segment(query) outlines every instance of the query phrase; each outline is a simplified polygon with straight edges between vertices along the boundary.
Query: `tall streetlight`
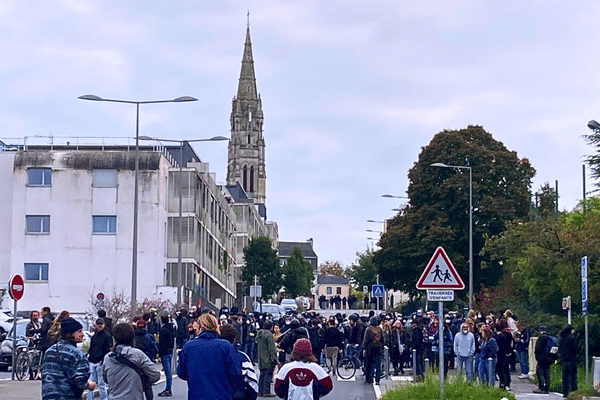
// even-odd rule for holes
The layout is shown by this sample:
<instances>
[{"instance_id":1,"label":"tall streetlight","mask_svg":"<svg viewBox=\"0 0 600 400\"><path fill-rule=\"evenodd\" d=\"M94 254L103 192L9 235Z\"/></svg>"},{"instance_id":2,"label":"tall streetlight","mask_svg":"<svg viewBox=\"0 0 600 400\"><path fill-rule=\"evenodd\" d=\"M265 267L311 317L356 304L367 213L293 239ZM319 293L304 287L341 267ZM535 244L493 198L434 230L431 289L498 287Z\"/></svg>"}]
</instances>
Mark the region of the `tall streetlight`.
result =
<instances>
[{"instance_id":1,"label":"tall streetlight","mask_svg":"<svg viewBox=\"0 0 600 400\"><path fill-rule=\"evenodd\" d=\"M183 181L182 177L183 171L183 163L187 166L187 162L184 158L183 152L184 144L192 142L219 141L228 140L228 138L223 136L215 136L210 138L186 140L179 140L156 138L145 136L140 136L138 140L150 140L164 142L170 142L179 143L180 147L179 174L179 179L180 183L179 188L179 206L178 219L179 223L178 246L178 270L176 282L177 286L177 304L182 304L182 246L183 228L182 205L182 201Z\"/></svg>"},{"instance_id":2,"label":"tall streetlight","mask_svg":"<svg viewBox=\"0 0 600 400\"><path fill-rule=\"evenodd\" d=\"M366 232L377 233L381 234L382 233L381 231L377 231L369 229L367 230L366 231Z\"/></svg>"},{"instance_id":3,"label":"tall streetlight","mask_svg":"<svg viewBox=\"0 0 600 400\"><path fill-rule=\"evenodd\" d=\"M138 181L139 169L139 108L140 104L174 103L198 101L196 98L189 96L183 96L170 100L160 100L138 101L111 99L102 98L91 94L78 96L79 99L93 101L100 101L121 103L132 104L136 104L136 127L135 160L134 183L134 199L133 222L132 266L131 311L135 313L137 298L137 261L138 217L138 193L139 185Z\"/></svg>"},{"instance_id":4,"label":"tall streetlight","mask_svg":"<svg viewBox=\"0 0 600 400\"><path fill-rule=\"evenodd\" d=\"M409 197L403 196L399 196L388 194L385 194L381 195L381 197L386 198L394 198L409 199Z\"/></svg>"},{"instance_id":5,"label":"tall streetlight","mask_svg":"<svg viewBox=\"0 0 600 400\"><path fill-rule=\"evenodd\" d=\"M365 222L374 223L385 223L385 221L379 221L370 219Z\"/></svg>"},{"instance_id":6,"label":"tall streetlight","mask_svg":"<svg viewBox=\"0 0 600 400\"><path fill-rule=\"evenodd\" d=\"M469 306L469 310L472 310L473 288L473 235L472 226L473 228L472 219L473 208L472 203L472 167L468 166L461 166L449 165L442 163L434 163L430 165L433 167L449 168L462 169L469 169L469 292L468 296Z\"/></svg>"}]
</instances>

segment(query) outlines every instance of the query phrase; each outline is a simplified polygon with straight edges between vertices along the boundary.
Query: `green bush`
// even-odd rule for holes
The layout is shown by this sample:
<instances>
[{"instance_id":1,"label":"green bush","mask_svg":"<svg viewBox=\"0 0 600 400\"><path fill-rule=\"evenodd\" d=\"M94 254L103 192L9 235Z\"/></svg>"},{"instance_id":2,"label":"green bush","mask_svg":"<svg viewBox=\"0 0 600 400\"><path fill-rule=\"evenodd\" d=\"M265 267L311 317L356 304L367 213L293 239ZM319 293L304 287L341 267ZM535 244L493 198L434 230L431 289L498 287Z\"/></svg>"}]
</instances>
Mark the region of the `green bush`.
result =
<instances>
[{"instance_id":1,"label":"green bush","mask_svg":"<svg viewBox=\"0 0 600 400\"><path fill-rule=\"evenodd\" d=\"M560 364L552 364L550 370L550 391L553 392L562 393L562 368ZM577 386L579 390L585 393L592 394L594 393L590 385L586 384L585 379L585 366L580 364L577 370ZM590 367L590 376L593 370Z\"/></svg>"},{"instance_id":2,"label":"green bush","mask_svg":"<svg viewBox=\"0 0 600 400\"><path fill-rule=\"evenodd\" d=\"M492 388L475 384L468 384L464 381L459 379L450 379L444 383L444 400L500 400L504 398L511 400L516 400L515 396L511 393L498 388ZM439 381L434 375L429 374L424 383L413 383L405 385L399 385L395 388L386 392L380 400L406 400L410 399L429 400L439 400L440 396L439 389Z\"/></svg>"}]
</instances>

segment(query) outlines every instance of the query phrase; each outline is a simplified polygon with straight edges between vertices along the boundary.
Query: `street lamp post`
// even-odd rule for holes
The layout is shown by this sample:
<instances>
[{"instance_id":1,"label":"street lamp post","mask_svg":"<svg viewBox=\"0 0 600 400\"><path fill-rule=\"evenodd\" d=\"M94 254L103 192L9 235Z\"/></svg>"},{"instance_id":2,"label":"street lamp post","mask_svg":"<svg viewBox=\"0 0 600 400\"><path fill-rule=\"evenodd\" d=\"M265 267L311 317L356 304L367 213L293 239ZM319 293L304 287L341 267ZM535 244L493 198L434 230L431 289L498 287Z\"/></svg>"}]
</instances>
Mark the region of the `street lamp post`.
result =
<instances>
[{"instance_id":1,"label":"street lamp post","mask_svg":"<svg viewBox=\"0 0 600 400\"><path fill-rule=\"evenodd\" d=\"M430 165L433 167L449 168L464 169L469 169L469 292L468 296L469 306L469 310L472 310L473 292L473 229L472 216L473 212L472 199L472 167L468 166L463 166L449 165L442 163L434 163Z\"/></svg>"},{"instance_id":2,"label":"street lamp post","mask_svg":"<svg viewBox=\"0 0 600 400\"><path fill-rule=\"evenodd\" d=\"M175 103L197 101L196 98L189 96L183 96L170 100L160 100L138 101L111 99L102 98L95 95L88 94L77 97L81 100L100 101L121 103L132 104L136 104L136 131L134 183L133 229L132 250L132 266L131 301L131 312L135 312L137 299L137 258L138 236L138 198L139 184L138 180L139 170L139 108L140 104Z\"/></svg>"},{"instance_id":3,"label":"street lamp post","mask_svg":"<svg viewBox=\"0 0 600 400\"><path fill-rule=\"evenodd\" d=\"M170 139L154 138L146 136L140 136L139 140L150 140L179 143L180 147L179 174L179 181L178 216L179 225L178 244L178 269L176 282L177 286L177 305L182 303L182 245L183 229L182 202L183 180L182 178L183 174L183 167L184 161L187 166L187 161L184 160L183 150L184 148L184 143L212 141L219 141L228 140L228 138L223 136L215 136L210 138L186 140L174 140Z\"/></svg>"}]
</instances>

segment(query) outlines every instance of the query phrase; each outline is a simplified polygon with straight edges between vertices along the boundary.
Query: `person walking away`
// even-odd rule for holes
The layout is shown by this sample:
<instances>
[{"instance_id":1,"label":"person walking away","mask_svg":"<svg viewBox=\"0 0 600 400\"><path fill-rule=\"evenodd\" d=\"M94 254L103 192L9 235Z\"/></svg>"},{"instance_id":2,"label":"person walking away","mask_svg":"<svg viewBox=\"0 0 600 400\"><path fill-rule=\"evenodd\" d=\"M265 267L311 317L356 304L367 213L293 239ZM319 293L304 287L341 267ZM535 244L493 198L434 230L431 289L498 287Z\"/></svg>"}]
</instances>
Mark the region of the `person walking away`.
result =
<instances>
[{"instance_id":1,"label":"person walking away","mask_svg":"<svg viewBox=\"0 0 600 400\"><path fill-rule=\"evenodd\" d=\"M164 312L160 317L161 323L162 325L159 332L158 354L160 358L165 376L165 388L162 392L158 393L158 397L168 397L172 396L172 363L173 351L175 343L175 330L173 324L171 324L169 314Z\"/></svg>"},{"instance_id":2,"label":"person walking away","mask_svg":"<svg viewBox=\"0 0 600 400\"><path fill-rule=\"evenodd\" d=\"M158 351L158 347L155 341L153 336L147 332L146 326L146 322L144 319L140 319L136 322L134 347L141 350L145 354L149 357L153 363Z\"/></svg>"},{"instance_id":3,"label":"person walking away","mask_svg":"<svg viewBox=\"0 0 600 400\"><path fill-rule=\"evenodd\" d=\"M258 381L252 362L247 354L240 350L236 350L237 357L242 371L241 375L237 376L232 386L232 400L256 400L258 391ZM237 330L230 324L226 324L220 327L220 338L228 341L235 349L235 345L237 334Z\"/></svg>"},{"instance_id":4,"label":"person walking away","mask_svg":"<svg viewBox=\"0 0 600 400\"><path fill-rule=\"evenodd\" d=\"M342 333L337 329L336 324L334 319L328 321L328 326L324 333L324 340L325 350L326 364L331 370L334 375L336 375L338 354L343 350L343 340Z\"/></svg>"},{"instance_id":5,"label":"person walking away","mask_svg":"<svg viewBox=\"0 0 600 400\"><path fill-rule=\"evenodd\" d=\"M257 336L257 346L259 374L258 391L258 397L275 397L275 395L270 392L273 370L277 363L277 352L274 338L272 333L273 323L271 320L266 320L263 325L263 329L259 330Z\"/></svg>"},{"instance_id":6,"label":"person walking away","mask_svg":"<svg viewBox=\"0 0 600 400\"><path fill-rule=\"evenodd\" d=\"M577 391L577 364L579 351L574 334L574 330L572 326L568 325L560 332L560 339L558 343L558 352L562 367L562 379L563 397L566 398L571 391Z\"/></svg>"},{"instance_id":7,"label":"person walking away","mask_svg":"<svg viewBox=\"0 0 600 400\"><path fill-rule=\"evenodd\" d=\"M315 318L310 321L310 326L306 329L308 329L309 340L311 341L311 346L313 350L313 354L317 360L319 360L324 346L324 331L319 325L319 320Z\"/></svg>"},{"instance_id":8,"label":"person walking away","mask_svg":"<svg viewBox=\"0 0 600 400\"><path fill-rule=\"evenodd\" d=\"M152 389L151 384L157 382L160 377L160 372L149 358L140 350L134 347L135 332L133 326L128 323L120 323L113 327L113 334L116 347L104 357L102 371L104 380L107 384L108 400L145 400L151 400Z\"/></svg>"},{"instance_id":9,"label":"person walking away","mask_svg":"<svg viewBox=\"0 0 600 400\"><path fill-rule=\"evenodd\" d=\"M512 334L505 319L501 319L499 323L499 333L497 334L496 341L498 346L497 359L497 371L500 383L499 385L501 389L510 390L511 379L510 372L510 359L513 352L514 344Z\"/></svg>"},{"instance_id":10,"label":"person walking away","mask_svg":"<svg viewBox=\"0 0 600 400\"><path fill-rule=\"evenodd\" d=\"M46 400L63 399L67 400L74 399L80 399L85 389L94 390L96 386L94 382L89 381L90 373L90 368L88 360L82 352L77 349L77 344L83 342L83 328L81 324L72 318L66 318L61 321L61 338L57 343L48 348L43 357L42 370L42 383L41 388L42 400Z\"/></svg>"},{"instance_id":11,"label":"person walking away","mask_svg":"<svg viewBox=\"0 0 600 400\"><path fill-rule=\"evenodd\" d=\"M424 372L424 360L423 356L424 351L423 332L421 325L422 318L417 317L411 320L412 332L410 345L411 349L415 351L415 364L417 364L412 366L415 370L415 375L417 376L417 380L422 380Z\"/></svg>"},{"instance_id":12,"label":"person walking away","mask_svg":"<svg viewBox=\"0 0 600 400\"><path fill-rule=\"evenodd\" d=\"M230 400L232 387L235 380L242 372L236 351L230 342L219 339L220 329L217 318L210 314L202 314L198 319L200 333L196 339L186 342L180 354L180 358L177 367L177 374L180 379L187 381L188 389L188 400L210 399L215 400Z\"/></svg>"},{"instance_id":13,"label":"person walking away","mask_svg":"<svg viewBox=\"0 0 600 400\"><path fill-rule=\"evenodd\" d=\"M549 393L550 383L550 376L549 369L556 359L556 357L550 350L554 341L548 334L547 326L542 325L538 328L540 335L536 343L535 350L535 357L537 362L536 373L538 380L538 388L532 392L537 393L541 393L545 394Z\"/></svg>"},{"instance_id":14,"label":"person walking away","mask_svg":"<svg viewBox=\"0 0 600 400\"><path fill-rule=\"evenodd\" d=\"M44 306L41 311L42 317L41 328L41 350L45 351L54 344L52 340L48 337L48 332L52 325L53 321L55 317L51 310L49 306Z\"/></svg>"},{"instance_id":15,"label":"person walking away","mask_svg":"<svg viewBox=\"0 0 600 400\"><path fill-rule=\"evenodd\" d=\"M482 340L480 346L480 360L478 373L480 380L483 385L488 385L493 386L495 385L496 369L498 346L496 341L492 334L491 330L487 326L481 327L481 336ZM491 368L489 362L490 357L492 359Z\"/></svg>"},{"instance_id":16,"label":"person walking away","mask_svg":"<svg viewBox=\"0 0 600 400\"><path fill-rule=\"evenodd\" d=\"M378 325L378 319L374 315L369 321L370 326L366 329L364 338L361 346L365 359L365 383L372 384L374 379L376 385L379 385L381 374L381 355L384 344L383 330ZM375 375L373 379L373 368L375 371Z\"/></svg>"},{"instance_id":17,"label":"person walking away","mask_svg":"<svg viewBox=\"0 0 600 400\"><path fill-rule=\"evenodd\" d=\"M302 400L309 399L318 400L323 396L327 395L333 388L333 383L331 378L323 368L316 363L309 340L305 338L300 338L295 342L291 356L291 361L283 366L279 371L276 377L275 384L275 392L278 397L287 400Z\"/></svg>"},{"instance_id":18,"label":"person walking away","mask_svg":"<svg viewBox=\"0 0 600 400\"><path fill-rule=\"evenodd\" d=\"M286 355L286 360L284 361L289 361L294 344L298 338L308 338L308 330L300 325L300 321L295 318L290 322L290 327L279 339L279 346L285 351Z\"/></svg>"},{"instance_id":19,"label":"person walking away","mask_svg":"<svg viewBox=\"0 0 600 400\"><path fill-rule=\"evenodd\" d=\"M474 335L469 330L468 324L464 323L461 326L461 330L455 335L453 345L454 351L457 356L457 363L462 372L460 373L466 372L466 378L468 382L472 382L473 376L473 357L475 350L475 343Z\"/></svg>"},{"instance_id":20,"label":"person walking away","mask_svg":"<svg viewBox=\"0 0 600 400\"><path fill-rule=\"evenodd\" d=\"M105 323L104 318L98 318L95 323L95 332L91 339L87 355L90 366L90 380L94 381L99 390L100 400L107 400L107 391L102 372L102 363L105 355L109 353L113 344L112 336L106 332ZM87 400L93 400L94 394L94 390L87 391Z\"/></svg>"},{"instance_id":21,"label":"person walking away","mask_svg":"<svg viewBox=\"0 0 600 400\"><path fill-rule=\"evenodd\" d=\"M528 351L530 339L530 330L526 327L520 322L517 322L517 333L515 337L515 350L519 361L521 374L517 377L520 379L524 379L528 378L529 374L529 362Z\"/></svg>"}]
</instances>

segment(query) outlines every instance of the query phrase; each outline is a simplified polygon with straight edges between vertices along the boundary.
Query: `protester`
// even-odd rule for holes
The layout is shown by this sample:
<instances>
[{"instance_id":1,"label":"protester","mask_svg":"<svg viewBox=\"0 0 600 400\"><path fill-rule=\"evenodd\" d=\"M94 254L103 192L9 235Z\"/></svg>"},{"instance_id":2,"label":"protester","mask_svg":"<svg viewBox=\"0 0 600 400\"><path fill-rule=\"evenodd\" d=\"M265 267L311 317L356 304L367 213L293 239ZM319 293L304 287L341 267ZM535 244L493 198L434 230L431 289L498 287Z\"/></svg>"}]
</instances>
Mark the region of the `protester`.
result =
<instances>
[{"instance_id":1,"label":"protester","mask_svg":"<svg viewBox=\"0 0 600 400\"><path fill-rule=\"evenodd\" d=\"M175 331L174 327L170 322L168 313L163 313L160 318L162 325L159 332L158 352L165 375L166 386L162 392L158 393L158 397L168 397L172 396L172 362L173 350L175 342Z\"/></svg>"},{"instance_id":2,"label":"protester","mask_svg":"<svg viewBox=\"0 0 600 400\"><path fill-rule=\"evenodd\" d=\"M59 316L52 321L52 324L48 331L47 336L52 343L53 344L59 341L61 337L61 331L60 333L61 325L61 321L70 316L70 313L66 310L62 310Z\"/></svg>"},{"instance_id":3,"label":"protester","mask_svg":"<svg viewBox=\"0 0 600 400\"><path fill-rule=\"evenodd\" d=\"M530 339L530 330L526 327L520 322L517 322L517 333L515 337L515 350L519 360L521 373L517 378L524 379L528 378L529 374L529 368L528 351Z\"/></svg>"},{"instance_id":4,"label":"protester","mask_svg":"<svg viewBox=\"0 0 600 400\"><path fill-rule=\"evenodd\" d=\"M412 367L415 369L415 374L418 380L422 380L424 371L424 360L423 356L424 350L423 335L423 331L421 325L422 318L416 317L412 319L411 324L412 329L411 336L411 348L415 353L415 366Z\"/></svg>"},{"instance_id":5,"label":"protester","mask_svg":"<svg viewBox=\"0 0 600 400\"><path fill-rule=\"evenodd\" d=\"M240 376L236 377L233 385L232 386L232 400L256 400L258 391L258 381L252 362L247 354L237 349L237 356L242 372ZM235 347L237 332L235 328L230 324L225 324L220 329L221 331L220 338L228 341Z\"/></svg>"},{"instance_id":6,"label":"protester","mask_svg":"<svg viewBox=\"0 0 600 400\"><path fill-rule=\"evenodd\" d=\"M278 397L287 400L300 400L309 399L318 400L321 396L325 396L332 390L333 386L331 378L324 369L317 364L312 352L310 341L306 338L299 338L295 343L291 355L291 361L283 366L278 373L275 382L275 391Z\"/></svg>"},{"instance_id":7,"label":"protester","mask_svg":"<svg viewBox=\"0 0 600 400\"><path fill-rule=\"evenodd\" d=\"M120 323L113 327L113 333L116 346L114 350L106 355L103 362L103 378L107 385L108 400L145 400L150 400L153 398L148 396L152 391L151 384L158 381L160 377L160 372L149 358L140 350L133 347L134 343L135 333L132 325L128 323Z\"/></svg>"},{"instance_id":8,"label":"protester","mask_svg":"<svg viewBox=\"0 0 600 400\"><path fill-rule=\"evenodd\" d=\"M496 372L498 373L499 381L499 387L506 390L510 390L511 381L510 370L510 360L513 353L514 343L512 334L507 322L505 319L500 319L497 330L499 331L497 335L496 340L498 347Z\"/></svg>"},{"instance_id":9,"label":"protester","mask_svg":"<svg viewBox=\"0 0 600 400\"><path fill-rule=\"evenodd\" d=\"M325 357L327 366L331 369L334 376L337 369L337 364L338 354L343 350L343 346L342 342L343 340L342 333L337 329L335 320L331 319L333 320L329 320L327 329L325 329L323 338L325 347Z\"/></svg>"},{"instance_id":10,"label":"protester","mask_svg":"<svg viewBox=\"0 0 600 400\"><path fill-rule=\"evenodd\" d=\"M408 350L410 340L407 334L403 329L402 322L398 320L393 323L393 328L390 339L390 357L394 370L394 375L405 374L403 369L405 360L405 354Z\"/></svg>"},{"instance_id":11,"label":"protester","mask_svg":"<svg viewBox=\"0 0 600 400\"><path fill-rule=\"evenodd\" d=\"M188 341L182 349L177 369L177 375L182 379L188 382L188 400L197 400L209 398L216 400L231 400L231 387L237 376L240 376L242 372L235 349L229 342L219 339L220 330L217 318L210 314L202 314L198 320L200 333L196 339Z\"/></svg>"},{"instance_id":12,"label":"protester","mask_svg":"<svg viewBox=\"0 0 600 400\"><path fill-rule=\"evenodd\" d=\"M274 397L274 394L270 393L270 389L274 367L277 365L277 352L274 338L271 332L274 323L270 320L266 320L263 325L263 329L258 331L257 340L258 365L260 373L259 379L258 392L258 397Z\"/></svg>"},{"instance_id":13,"label":"protester","mask_svg":"<svg viewBox=\"0 0 600 400\"><path fill-rule=\"evenodd\" d=\"M102 318L105 322L105 331L112 336L112 329L113 323L112 318L108 317L106 311L103 309L98 309L97 314L98 318Z\"/></svg>"},{"instance_id":14,"label":"protester","mask_svg":"<svg viewBox=\"0 0 600 400\"><path fill-rule=\"evenodd\" d=\"M294 318L290 323L290 327L279 339L279 346L285 351L286 355L286 361L290 360L290 356L293 349L294 344L298 338L308 338L308 330L304 327L302 327L298 319Z\"/></svg>"},{"instance_id":15,"label":"protester","mask_svg":"<svg viewBox=\"0 0 600 400\"><path fill-rule=\"evenodd\" d=\"M547 350L549 339L547 327L542 325L538 328L540 335L536 343L535 350L535 357L537 362L536 373L538 380L538 388L532 392L537 393L541 393L545 394L549 393L550 381L550 375L549 371L550 367L555 361L554 357Z\"/></svg>"},{"instance_id":16,"label":"protester","mask_svg":"<svg viewBox=\"0 0 600 400\"><path fill-rule=\"evenodd\" d=\"M381 357L384 344L383 330L378 325L378 318L374 316L369 319L370 326L366 329L364 338L362 343L361 348L365 357L365 383L372 384L374 379L376 385L379 385L381 376ZM373 378L373 368L375 370L375 374Z\"/></svg>"},{"instance_id":17,"label":"protester","mask_svg":"<svg viewBox=\"0 0 600 400\"><path fill-rule=\"evenodd\" d=\"M147 322L142 318L137 320L136 324L135 333L134 347L141 350L145 354L154 362L155 357L158 353L158 347L155 341L153 336L147 332Z\"/></svg>"},{"instance_id":18,"label":"protester","mask_svg":"<svg viewBox=\"0 0 600 400\"><path fill-rule=\"evenodd\" d=\"M574 334L574 330L571 325L567 325L560 333L560 339L558 343L558 352L562 367L562 379L563 397L566 398L571 391L577 391L577 363L579 351Z\"/></svg>"},{"instance_id":19,"label":"protester","mask_svg":"<svg viewBox=\"0 0 600 400\"><path fill-rule=\"evenodd\" d=\"M95 332L91 339L87 355L90 366L90 380L96 382L99 392L100 400L107 400L107 391L102 372L102 363L106 354L108 354L113 344L112 336L106 332L105 326L105 322L103 318L98 318L95 323ZM87 394L87 400L93 400L94 392L90 390Z\"/></svg>"},{"instance_id":20,"label":"protester","mask_svg":"<svg viewBox=\"0 0 600 400\"><path fill-rule=\"evenodd\" d=\"M475 352L475 342L473 334L469 331L469 327L467 323L463 323L461 326L461 330L455 336L453 346L457 359L458 366L461 370L461 372L466 372L466 377L468 382L472 382L473 378L473 356Z\"/></svg>"},{"instance_id":21,"label":"protester","mask_svg":"<svg viewBox=\"0 0 600 400\"><path fill-rule=\"evenodd\" d=\"M95 383L88 380L90 376L90 368L88 360L82 352L76 348L77 344L83 341L84 334L82 325L73 318L67 317L61 321L60 334L60 340L49 348L44 354L42 368L42 387L41 391L43 400L58 399L80 399L84 390L95 390Z\"/></svg>"},{"instance_id":22,"label":"protester","mask_svg":"<svg viewBox=\"0 0 600 400\"><path fill-rule=\"evenodd\" d=\"M50 307L44 306L41 311L42 315L41 332L41 347L42 351L46 351L51 345L52 347L53 342L48 336L48 332L52 325L54 319L54 315L51 311Z\"/></svg>"},{"instance_id":23,"label":"protester","mask_svg":"<svg viewBox=\"0 0 600 400\"><path fill-rule=\"evenodd\" d=\"M32 338L36 335L40 333L41 333L41 323L39 320L39 312L35 310L30 312L30 320L26 326L26 335L28 338Z\"/></svg>"},{"instance_id":24,"label":"protester","mask_svg":"<svg viewBox=\"0 0 600 400\"><path fill-rule=\"evenodd\" d=\"M492 333L489 327L485 326L481 328L482 340L480 347L480 356L481 356L478 373L480 380L483 385L487 385L494 386L495 382L495 374L497 359L498 346L494 337L492 337ZM490 358L491 360L491 366L490 363Z\"/></svg>"}]
</instances>

